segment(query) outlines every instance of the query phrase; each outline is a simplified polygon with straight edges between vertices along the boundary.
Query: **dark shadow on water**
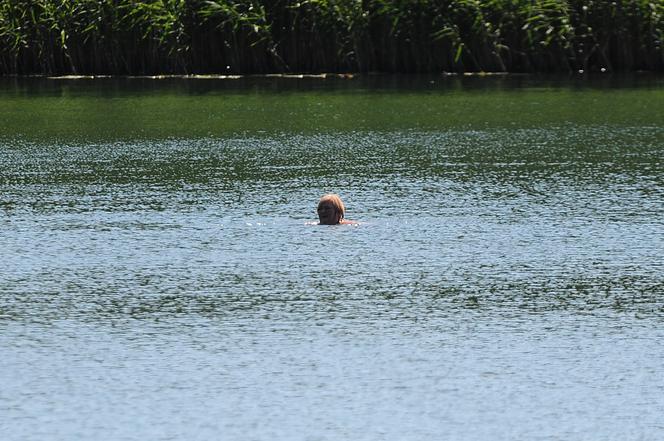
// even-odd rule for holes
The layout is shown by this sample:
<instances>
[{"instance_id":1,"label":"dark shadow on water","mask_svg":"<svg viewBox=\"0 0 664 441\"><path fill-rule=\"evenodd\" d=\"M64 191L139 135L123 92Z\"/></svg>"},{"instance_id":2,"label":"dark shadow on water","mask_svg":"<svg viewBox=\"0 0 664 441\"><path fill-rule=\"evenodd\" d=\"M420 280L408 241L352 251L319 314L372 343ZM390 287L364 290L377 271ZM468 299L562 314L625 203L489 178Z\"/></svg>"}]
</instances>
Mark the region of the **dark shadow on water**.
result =
<instances>
[{"instance_id":1,"label":"dark shadow on water","mask_svg":"<svg viewBox=\"0 0 664 441\"><path fill-rule=\"evenodd\" d=\"M359 92L394 93L415 93L483 92L535 88L542 88L556 90L603 90L645 88L661 88L664 84L664 76L646 72L630 74L555 75L537 74L450 75L441 74L414 75L360 74L344 78L329 76L325 78L270 77L252 76L219 79L183 77L149 78L116 77L110 78L80 78L76 79L41 77L0 77L0 96L26 97L73 97L92 96L108 98L127 96L142 96L166 93L180 95L238 94L242 95L261 94L317 93L355 93Z\"/></svg>"}]
</instances>

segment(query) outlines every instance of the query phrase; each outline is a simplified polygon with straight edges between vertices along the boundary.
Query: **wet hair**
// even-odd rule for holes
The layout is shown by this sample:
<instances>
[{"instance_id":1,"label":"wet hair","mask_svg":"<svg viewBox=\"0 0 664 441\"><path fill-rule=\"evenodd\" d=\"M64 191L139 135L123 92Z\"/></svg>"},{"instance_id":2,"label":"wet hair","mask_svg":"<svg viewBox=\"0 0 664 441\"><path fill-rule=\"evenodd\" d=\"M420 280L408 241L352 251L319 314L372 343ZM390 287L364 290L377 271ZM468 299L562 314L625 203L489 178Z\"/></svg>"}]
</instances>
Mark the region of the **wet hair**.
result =
<instances>
[{"instance_id":1,"label":"wet hair","mask_svg":"<svg viewBox=\"0 0 664 441\"><path fill-rule=\"evenodd\" d=\"M320 198L318 205L319 210L322 204L328 202L332 204L335 208L341 215L340 219L344 218L345 211L345 207L340 197L336 194L326 194Z\"/></svg>"}]
</instances>

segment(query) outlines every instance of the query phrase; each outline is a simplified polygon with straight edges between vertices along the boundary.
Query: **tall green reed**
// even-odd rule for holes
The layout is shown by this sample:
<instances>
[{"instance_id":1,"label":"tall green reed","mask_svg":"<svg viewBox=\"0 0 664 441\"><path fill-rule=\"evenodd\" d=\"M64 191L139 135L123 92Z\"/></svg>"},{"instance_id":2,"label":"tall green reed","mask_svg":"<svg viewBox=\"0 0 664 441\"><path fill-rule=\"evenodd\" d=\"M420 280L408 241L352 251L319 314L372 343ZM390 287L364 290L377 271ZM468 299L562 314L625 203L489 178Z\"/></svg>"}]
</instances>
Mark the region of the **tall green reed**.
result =
<instances>
[{"instance_id":1,"label":"tall green reed","mask_svg":"<svg viewBox=\"0 0 664 441\"><path fill-rule=\"evenodd\" d=\"M228 73L382 71L395 72L486 71L571 71L664 70L664 1L658 0L317 0L0 0L0 73L89 74Z\"/></svg>"}]
</instances>

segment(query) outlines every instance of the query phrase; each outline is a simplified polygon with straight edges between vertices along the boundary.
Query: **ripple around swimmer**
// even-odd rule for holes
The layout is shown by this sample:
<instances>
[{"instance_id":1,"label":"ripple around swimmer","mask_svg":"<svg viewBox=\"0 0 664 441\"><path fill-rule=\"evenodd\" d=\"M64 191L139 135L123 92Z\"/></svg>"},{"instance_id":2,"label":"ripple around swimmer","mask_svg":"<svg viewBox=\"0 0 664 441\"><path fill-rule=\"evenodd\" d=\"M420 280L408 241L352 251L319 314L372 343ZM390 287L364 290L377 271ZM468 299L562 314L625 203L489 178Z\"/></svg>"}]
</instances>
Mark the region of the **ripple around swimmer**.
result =
<instances>
[{"instance_id":1,"label":"ripple around swimmer","mask_svg":"<svg viewBox=\"0 0 664 441\"><path fill-rule=\"evenodd\" d=\"M46 155L41 145L19 144L3 161L4 210L7 251L11 250L3 291L16 299L3 301L4 316L39 315L80 315L223 314L228 310L315 309L319 299L335 299L334 307L385 307L371 302L404 300L404 308L460 308L593 309L606 308L655 314L661 311L661 204L656 203L664 193L658 147L663 131L657 128L611 130L599 127L582 129L495 130L434 133L364 133L236 139L175 140L164 143L65 145ZM311 218L311 204L322 192L346 187L349 216L365 221L363 227L330 235L301 224Z\"/></svg>"}]
</instances>

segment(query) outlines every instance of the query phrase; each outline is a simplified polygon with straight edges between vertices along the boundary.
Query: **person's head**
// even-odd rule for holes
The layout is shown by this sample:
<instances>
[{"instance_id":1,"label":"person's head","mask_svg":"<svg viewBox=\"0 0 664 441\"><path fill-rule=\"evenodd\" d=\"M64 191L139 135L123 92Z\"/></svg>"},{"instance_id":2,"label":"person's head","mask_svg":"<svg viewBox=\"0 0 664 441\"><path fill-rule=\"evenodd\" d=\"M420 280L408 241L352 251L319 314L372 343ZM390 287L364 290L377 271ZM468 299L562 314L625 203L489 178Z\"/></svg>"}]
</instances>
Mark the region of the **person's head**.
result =
<instances>
[{"instance_id":1,"label":"person's head","mask_svg":"<svg viewBox=\"0 0 664 441\"><path fill-rule=\"evenodd\" d=\"M339 223L344 217L345 211L345 207L339 196L335 194L326 194L320 198L317 209L317 211L319 218L320 224L329 225L334 225Z\"/></svg>"}]
</instances>

